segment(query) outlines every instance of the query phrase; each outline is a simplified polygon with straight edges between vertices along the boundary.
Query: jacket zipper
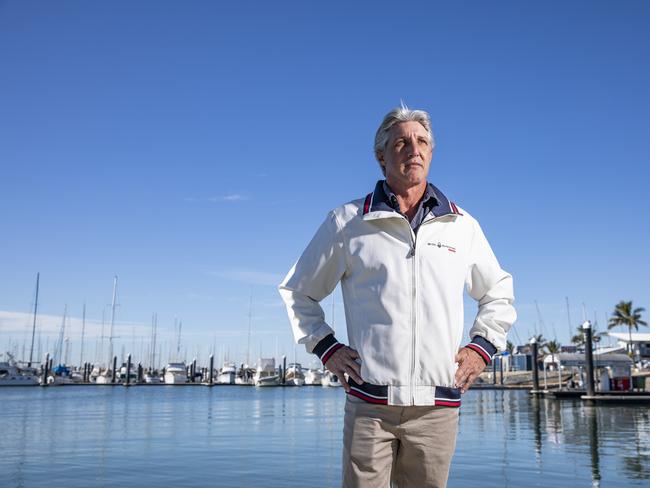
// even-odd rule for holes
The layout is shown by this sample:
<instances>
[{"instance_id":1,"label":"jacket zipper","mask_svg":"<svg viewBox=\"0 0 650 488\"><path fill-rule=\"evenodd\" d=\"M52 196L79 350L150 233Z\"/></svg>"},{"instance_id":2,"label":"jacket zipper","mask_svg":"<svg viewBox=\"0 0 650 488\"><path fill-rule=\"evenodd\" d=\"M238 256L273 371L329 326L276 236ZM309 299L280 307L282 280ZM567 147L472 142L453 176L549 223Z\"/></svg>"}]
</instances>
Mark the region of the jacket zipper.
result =
<instances>
[{"instance_id":1,"label":"jacket zipper","mask_svg":"<svg viewBox=\"0 0 650 488\"><path fill-rule=\"evenodd\" d=\"M416 368L416 354L417 346L416 342L417 336L417 315L418 311L417 302L417 271L416 252L417 234L413 231L407 219L409 227L411 238L412 247L409 256L412 260L412 288L411 319L412 325L411 330L412 334L411 367L410 385L409 386L411 398L411 405L415 405L415 386L416 380L415 376ZM433 222L442 216L423 221L420 226Z\"/></svg>"},{"instance_id":2,"label":"jacket zipper","mask_svg":"<svg viewBox=\"0 0 650 488\"><path fill-rule=\"evenodd\" d=\"M417 278L416 249L417 235L412 228L407 218L402 215L408 226L410 232L411 242L411 249L407 257L412 259L412 275L411 312L411 327L412 337L411 360L411 371L409 388L411 399L411 405L415 405L415 380L416 358L417 307ZM421 223L420 226L433 222L446 215L436 216Z\"/></svg>"},{"instance_id":3,"label":"jacket zipper","mask_svg":"<svg viewBox=\"0 0 650 488\"><path fill-rule=\"evenodd\" d=\"M415 382L416 356L416 340L417 318L417 279L416 256L416 243L417 237L414 231L411 229L412 247L411 255L412 263L412 303L411 307L412 311L412 359L410 384L411 404L415 406L415 396L414 392Z\"/></svg>"}]
</instances>

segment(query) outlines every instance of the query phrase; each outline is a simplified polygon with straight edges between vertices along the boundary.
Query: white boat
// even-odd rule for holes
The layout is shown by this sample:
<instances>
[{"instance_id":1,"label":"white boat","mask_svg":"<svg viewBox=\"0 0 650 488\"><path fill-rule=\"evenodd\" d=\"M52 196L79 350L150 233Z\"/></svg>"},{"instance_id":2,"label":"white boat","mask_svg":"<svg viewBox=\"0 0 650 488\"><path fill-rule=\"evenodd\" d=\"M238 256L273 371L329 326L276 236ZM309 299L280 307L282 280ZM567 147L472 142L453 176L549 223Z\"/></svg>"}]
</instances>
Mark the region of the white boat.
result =
<instances>
[{"instance_id":1,"label":"white boat","mask_svg":"<svg viewBox=\"0 0 650 488\"><path fill-rule=\"evenodd\" d=\"M320 386L322 380L323 374L321 370L317 369L309 369L305 375L305 379L304 384L310 386Z\"/></svg>"},{"instance_id":2,"label":"white boat","mask_svg":"<svg viewBox=\"0 0 650 488\"><path fill-rule=\"evenodd\" d=\"M96 377L94 382L97 384L110 384L112 381L112 374L111 370L107 370L100 374Z\"/></svg>"},{"instance_id":3,"label":"white boat","mask_svg":"<svg viewBox=\"0 0 650 488\"><path fill-rule=\"evenodd\" d=\"M72 376L72 371L64 365L60 364L55 366L47 377L47 385L54 386L72 384L76 383Z\"/></svg>"},{"instance_id":4,"label":"white boat","mask_svg":"<svg viewBox=\"0 0 650 488\"><path fill-rule=\"evenodd\" d=\"M269 386L276 386L280 384L280 378L275 369L275 358L260 358L258 361L258 365L253 380L253 384L260 387Z\"/></svg>"},{"instance_id":5,"label":"white boat","mask_svg":"<svg viewBox=\"0 0 650 488\"><path fill-rule=\"evenodd\" d=\"M302 367L300 363L290 363L287 368L285 379L285 386L303 386L305 383L305 376L302 371Z\"/></svg>"},{"instance_id":6,"label":"white boat","mask_svg":"<svg viewBox=\"0 0 650 488\"><path fill-rule=\"evenodd\" d=\"M342 386L337 376L330 372L331 371L326 370L323 375L322 378L321 382L322 386L327 387L340 387Z\"/></svg>"},{"instance_id":7,"label":"white boat","mask_svg":"<svg viewBox=\"0 0 650 488\"><path fill-rule=\"evenodd\" d=\"M235 363L231 362L224 362L224 363L218 375L216 383L221 384L236 384L236 367Z\"/></svg>"},{"instance_id":8,"label":"white boat","mask_svg":"<svg viewBox=\"0 0 650 488\"><path fill-rule=\"evenodd\" d=\"M33 386L39 384L39 379L32 369L28 370L21 370L16 364L12 356L8 354L10 360L6 362L0 362L0 386Z\"/></svg>"},{"instance_id":9,"label":"white boat","mask_svg":"<svg viewBox=\"0 0 650 488\"><path fill-rule=\"evenodd\" d=\"M125 384L127 376L127 365L125 362L120 368L116 378L116 382ZM138 382L138 378L137 365L131 364L131 368L129 374L129 384L135 384Z\"/></svg>"},{"instance_id":10,"label":"white boat","mask_svg":"<svg viewBox=\"0 0 650 488\"><path fill-rule=\"evenodd\" d=\"M151 371L144 374L144 380L146 384L159 384L163 383L163 380L160 375L156 371L152 372Z\"/></svg>"},{"instance_id":11,"label":"white boat","mask_svg":"<svg viewBox=\"0 0 650 488\"><path fill-rule=\"evenodd\" d=\"M188 383L187 370L186 364L183 361L178 363L169 363L165 369L164 382L166 384L181 384Z\"/></svg>"}]
</instances>

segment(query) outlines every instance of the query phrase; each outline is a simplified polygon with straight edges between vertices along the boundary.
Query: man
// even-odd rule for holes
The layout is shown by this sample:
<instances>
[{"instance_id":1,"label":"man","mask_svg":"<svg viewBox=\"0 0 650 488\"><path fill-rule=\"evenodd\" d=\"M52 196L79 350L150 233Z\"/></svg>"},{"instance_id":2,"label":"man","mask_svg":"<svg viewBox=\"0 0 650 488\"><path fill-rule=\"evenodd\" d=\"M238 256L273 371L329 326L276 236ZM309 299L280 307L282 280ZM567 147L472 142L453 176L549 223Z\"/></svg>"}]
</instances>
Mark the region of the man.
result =
<instances>
[{"instance_id":1,"label":"man","mask_svg":"<svg viewBox=\"0 0 650 488\"><path fill-rule=\"evenodd\" d=\"M384 175L371 194L332 210L279 288L287 308L296 341L320 357L326 368L339 377L347 394L344 424L343 483L345 487L385 487L392 481L400 487L445 487L455 445L460 399L497 351L505 349L506 333L516 318L511 276L500 267L476 220L455 204L427 180L434 144L428 113L402 106L387 113L375 137L375 154ZM325 321L320 302L341 282L350 346L337 342L332 328ZM459 350L463 328L463 288L478 302L478 312L470 332L471 342Z\"/></svg>"}]
</instances>

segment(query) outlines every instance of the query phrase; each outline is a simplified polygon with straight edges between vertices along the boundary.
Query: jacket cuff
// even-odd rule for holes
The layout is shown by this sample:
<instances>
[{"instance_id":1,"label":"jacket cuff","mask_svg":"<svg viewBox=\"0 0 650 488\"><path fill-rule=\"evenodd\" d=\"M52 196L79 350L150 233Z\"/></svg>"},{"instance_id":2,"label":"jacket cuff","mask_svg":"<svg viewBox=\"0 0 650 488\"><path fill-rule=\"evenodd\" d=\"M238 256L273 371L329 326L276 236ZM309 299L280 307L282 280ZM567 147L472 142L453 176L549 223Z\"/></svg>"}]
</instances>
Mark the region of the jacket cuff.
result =
<instances>
[{"instance_id":1,"label":"jacket cuff","mask_svg":"<svg viewBox=\"0 0 650 488\"><path fill-rule=\"evenodd\" d=\"M333 334L330 334L317 343L312 352L317 355L320 359L324 365L334 353L339 349L345 345L338 342L335 338Z\"/></svg>"},{"instance_id":2,"label":"jacket cuff","mask_svg":"<svg viewBox=\"0 0 650 488\"><path fill-rule=\"evenodd\" d=\"M491 363L492 357L497 353L497 349L494 345L484 338L480 336L474 336L471 342L464 347L469 348L478 353L484 360L487 366Z\"/></svg>"}]
</instances>

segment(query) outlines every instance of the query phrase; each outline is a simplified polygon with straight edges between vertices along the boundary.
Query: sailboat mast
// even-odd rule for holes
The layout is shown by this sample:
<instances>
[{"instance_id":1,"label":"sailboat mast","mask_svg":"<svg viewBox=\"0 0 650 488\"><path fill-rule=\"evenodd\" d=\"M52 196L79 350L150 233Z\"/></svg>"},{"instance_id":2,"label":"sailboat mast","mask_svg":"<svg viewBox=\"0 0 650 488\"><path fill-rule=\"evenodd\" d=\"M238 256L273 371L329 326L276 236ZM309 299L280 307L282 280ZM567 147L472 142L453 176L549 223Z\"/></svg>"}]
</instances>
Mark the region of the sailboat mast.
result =
<instances>
[{"instance_id":1,"label":"sailboat mast","mask_svg":"<svg viewBox=\"0 0 650 488\"><path fill-rule=\"evenodd\" d=\"M152 352L151 363L150 368L151 366L152 371L155 370L156 344L157 328L157 313L154 313L152 317Z\"/></svg>"},{"instance_id":2,"label":"sailboat mast","mask_svg":"<svg viewBox=\"0 0 650 488\"><path fill-rule=\"evenodd\" d=\"M250 366L250 344L251 336L252 314L252 291L250 297L249 301L248 322L247 350L246 361L247 366Z\"/></svg>"},{"instance_id":3,"label":"sailboat mast","mask_svg":"<svg viewBox=\"0 0 650 488\"><path fill-rule=\"evenodd\" d=\"M570 312L569 299L568 297L565 297L567 312L568 323L569 331L568 341L570 342L572 338L572 332L573 334L572 328L572 324Z\"/></svg>"},{"instance_id":4,"label":"sailboat mast","mask_svg":"<svg viewBox=\"0 0 650 488\"><path fill-rule=\"evenodd\" d=\"M83 366L83 358L84 346L85 332L86 310L86 305L85 301L83 305L82 320L81 342L80 357L80 366Z\"/></svg>"},{"instance_id":5,"label":"sailboat mast","mask_svg":"<svg viewBox=\"0 0 650 488\"><path fill-rule=\"evenodd\" d=\"M59 336L57 342L54 356L55 362L62 363L64 359L63 356L63 352L65 330L67 315L67 303L64 307L64 312L61 326L59 332Z\"/></svg>"},{"instance_id":6,"label":"sailboat mast","mask_svg":"<svg viewBox=\"0 0 650 488\"><path fill-rule=\"evenodd\" d=\"M33 320L33 325L31 343L29 360L28 367L31 367L33 358L33 354L35 335L36 322L38 302L39 288L40 272L37 273L36 287L36 291L34 307Z\"/></svg>"},{"instance_id":7,"label":"sailboat mast","mask_svg":"<svg viewBox=\"0 0 650 488\"><path fill-rule=\"evenodd\" d=\"M112 295L111 316L110 330L109 339L109 354L108 361L109 369L113 358L113 336L114 332L115 310L116 304L117 282L118 278L116 274L114 277L113 291Z\"/></svg>"}]
</instances>

